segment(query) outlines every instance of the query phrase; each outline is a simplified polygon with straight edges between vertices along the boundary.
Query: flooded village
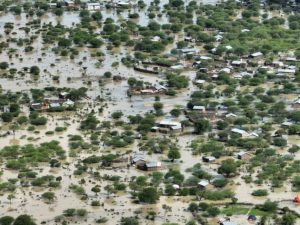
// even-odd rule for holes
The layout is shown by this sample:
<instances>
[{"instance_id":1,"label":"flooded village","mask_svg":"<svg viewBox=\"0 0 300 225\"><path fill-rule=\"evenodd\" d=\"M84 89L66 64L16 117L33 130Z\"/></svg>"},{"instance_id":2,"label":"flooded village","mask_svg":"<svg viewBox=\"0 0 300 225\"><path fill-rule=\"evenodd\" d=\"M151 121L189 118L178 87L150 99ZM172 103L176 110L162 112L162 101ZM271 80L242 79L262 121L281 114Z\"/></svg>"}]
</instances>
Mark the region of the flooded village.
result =
<instances>
[{"instance_id":1,"label":"flooded village","mask_svg":"<svg viewBox=\"0 0 300 225\"><path fill-rule=\"evenodd\" d=\"M0 225L35 225L39 224L58 225L76 224L81 225L107 224L118 225L155 225L245 225L249 224L268 225L289 225L300 224L300 37L300 2L296 0L230 0L226 1L208 0L33 0L1 0L0 8Z\"/></svg>"}]
</instances>

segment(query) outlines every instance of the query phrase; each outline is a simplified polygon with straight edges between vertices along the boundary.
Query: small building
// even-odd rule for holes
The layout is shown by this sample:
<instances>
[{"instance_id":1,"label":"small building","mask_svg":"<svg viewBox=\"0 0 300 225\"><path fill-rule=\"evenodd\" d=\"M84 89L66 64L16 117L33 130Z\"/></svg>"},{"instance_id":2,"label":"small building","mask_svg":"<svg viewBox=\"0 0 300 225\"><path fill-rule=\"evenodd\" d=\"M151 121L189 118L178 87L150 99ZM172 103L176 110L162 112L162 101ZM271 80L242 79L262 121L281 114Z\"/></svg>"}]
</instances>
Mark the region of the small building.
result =
<instances>
[{"instance_id":1,"label":"small building","mask_svg":"<svg viewBox=\"0 0 300 225\"><path fill-rule=\"evenodd\" d=\"M197 50L193 48L182 48L184 49L179 49L180 52L184 54L193 54L197 53Z\"/></svg>"},{"instance_id":2,"label":"small building","mask_svg":"<svg viewBox=\"0 0 300 225\"><path fill-rule=\"evenodd\" d=\"M45 103L31 103L30 106L30 110L35 111L45 111L49 109L49 104Z\"/></svg>"},{"instance_id":3,"label":"small building","mask_svg":"<svg viewBox=\"0 0 300 225\"><path fill-rule=\"evenodd\" d=\"M115 4L119 7L127 7L131 4L129 2L125 1L119 1Z\"/></svg>"},{"instance_id":4,"label":"small building","mask_svg":"<svg viewBox=\"0 0 300 225\"><path fill-rule=\"evenodd\" d=\"M156 171L161 169L162 167L162 166L161 162L157 162L159 161L155 162L149 162L145 164L145 170L148 171Z\"/></svg>"},{"instance_id":5,"label":"small building","mask_svg":"<svg viewBox=\"0 0 300 225\"><path fill-rule=\"evenodd\" d=\"M202 85L207 81L204 80L198 79L193 82L197 85Z\"/></svg>"},{"instance_id":6,"label":"small building","mask_svg":"<svg viewBox=\"0 0 300 225\"><path fill-rule=\"evenodd\" d=\"M49 106L51 108L59 108L61 105L57 102L52 102L54 103L50 103Z\"/></svg>"},{"instance_id":7,"label":"small building","mask_svg":"<svg viewBox=\"0 0 300 225\"><path fill-rule=\"evenodd\" d=\"M223 221L225 222L221 222L220 225L236 225L236 224L230 221Z\"/></svg>"},{"instance_id":8,"label":"small building","mask_svg":"<svg viewBox=\"0 0 300 225\"><path fill-rule=\"evenodd\" d=\"M168 90L168 88L160 84L157 83L153 86L157 92L164 92Z\"/></svg>"},{"instance_id":9,"label":"small building","mask_svg":"<svg viewBox=\"0 0 300 225\"><path fill-rule=\"evenodd\" d=\"M65 99L70 95L69 92L60 92L59 94L59 98L64 99Z\"/></svg>"},{"instance_id":10,"label":"small building","mask_svg":"<svg viewBox=\"0 0 300 225\"><path fill-rule=\"evenodd\" d=\"M99 10L101 9L101 7L100 3L86 3L86 9L90 11Z\"/></svg>"},{"instance_id":11,"label":"small building","mask_svg":"<svg viewBox=\"0 0 300 225\"><path fill-rule=\"evenodd\" d=\"M290 62L297 62L297 59L294 57L287 57L285 60L285 61Z\"/></svg>"},{"instance_id":12,"label":"small building","mask_svg":"<svg viewBox=\"0 0 300 225\"><path fill-rule=\"evenodd\" d=\"M231 73L231 68L226 67L228 68L223 68L219 70L219 72L223 72L228 74Z\"/></svg>"},{"instance_id":13,"label":"small building","mask_svg":"<svg viewBox=\"0 0 300 225\"><path fill-rule=\"evenodd\" d=\"M299 109L300 107L300 99L295 100L292 104L293 108L295 109Z\"/></svg>"},{"instance_id":14,"label":"small building","mask_svg":"<svg viewBox=\"0 0 300 225\"><path fill-rule=\"evenodd\" d=\"M170 67L171 69L176 70L180 70L184 68L185 67L181 64L176 64L178 65L174 65Z\"/></svg>"},{"instance_id":15,"label":"small building","mask_svg":"<svg viewBox=\"0 0 300 225\"><path fill-rule=\"evenodd\" d=\"M225 180L226 179L224 175L220 174L218 174L212 177L214 178L211 179L211 183L212 182L219 180Z\"/></svg>"},{"instance_id":16,"label":"small building","mask_svg":"<svg viewBox=\"0 0 300 225\"><path fill-rule=\"evenodd\" d=\"M191 37L184 37L184 41L189 42L195 42L195 39Z\"/></svg>"},{"instance_id":17,"label":"small building","mask_svg":"<svg viewBox=\"0 0 300 225\"><path fill-rule=\"evenodd\" d=\"M195 107L194 105L192 109L198 111L203 112L207 111L206 110L205 106L202 106L198 105L200 106L195 105Z\"/></svg>"},{"instance_id":18,"label":"small building","mask_svg":"<svg viewBox=\"0 0 300 225\"><path fill-rule=\"evenodd\" d=\"M235 118L238 116L236 114L232 113L227 113L225 116L225 118Z\"/></svg>"},{"instance_id":19,"label":"small building","mask_svg":"<svg viewBox=\"0 0 300 225\"><path fill-rule=\"evenodd\" d=\"M251 155L249 153L242 151L238 153L237 154L237 159L245 161L247 161L251 159Z\"/></svg>"},{"instance_id":20,"label":"small building","mask_svg":"<svg viewBox=\"0 0 300 225\"><path fill-rule=\"evenodd\" d=\"M295 69L291 69L288 68L284 69L278 69L277 71L277 75L280 74L288 75L289 74L295 74L296 72L296 70Z\"/></svg>"},{"instance_id":21,"label":"small building","mask_svg":"<svg viewBox=\"0 0 300 225\"><path fill-rule=\"evenodd\" d=\"M263 56L263 53L259 52L254 52L256 53L252 53L250 56L250 58L257 58Z\"/></svg>"},{"instance_id":22,"label":"small building","mask_svg":"<svg viewBox=\"0 0 300 225\"><path fill-rule=\"evenodd\" d=\"M162 39L158 36L155 36L151 38L151 41L154 42L158 42Z\"/></svg>"},{"instance_id":23,"label":"small building","mask_svg":"<svg viewBox=\"0 0 300 225\"><path fill-rule=\"evenodd\" d=\"M65 6L70 7L74 7L75 6L75 2L74 1L66 0L64 1L65 5Z\"/></svg>"},{"instance_id":24,"label":"small building","mask_svg":"<svg viewBox=\"0 0 300 225\"><path fill-rule=\"evenodd\" d=\"M172 130L182 129L182 126L180 122L176 122L171 120L172 119L165 119L161 121L158 124L159 130L162 131L161 128L167 128L167 129L171 130L174 129Z\"/></svg>"},{"instance_id":25,"label":"small building","mask_svg":"<svg viewBox=\"0 0 300 225\"><path fill-rule=\"evenodd\" d=\"M248 132L241 129L235 128L233 128L232 130L231 128L231 132L235 134L237 134L244 138L244 137L248 137L249 135L249 133Z\"/></svg>"},{"instance_id":26,"label":"small building","mask_svg":"<svg viewBox=\"0 0 300 225\"><path fill-rule=\"evenodd\" d=\"M277 68L285 66L284 65L284 63L280 61L273 61L272 63L272 67L273 66Z\"/></svg>"},{"instance_id":27,"label":"small building","mask_svg":"<svg viewBox=\"0 0 300 225\"><path fill-rule=\"evenodd\" d=\"M214 36L215 40L218 42L222 40L223 38L223 36L219 34L218 34Z\"/></svg>"},{"instance_id":28,"label":"small building","mask_svg":"<svg viewBox=\"0 0 300 225\"><path fill-rule=\"evenodd\" d=\"M288 128L293 125L293 122L286 121L282 123L281 122L281 127L284 128Z\"/></svg>"},{"instance_id":29,"label":"small building","mask_svg":"<svg viewBox=\"0 0 300 225\"><path fill-rule=\"evenodd\" d=\"M208 180L202 180L198 183L198 187L202 189L208 189L212 187L212 186L209 182Z\"/></svg>"},{"instance_id":30,"label":"small building","mask_svg":"<svg viewBox=\"0 0 300 225\"><path fill-rule=\"evenodd\" d=\"M212 58L208 56L200 56L200 60L211 60Z\"/></svg>"},{"instance_id":31,"label":"small building","mask_svg":"<svg viewBox=\"0 0 300 225\"><path fill-rule=\"evenodd\" d=\"M211 156L203 156L202 159L203 162L210 163L215 161L217 159L215 157Z\"/></svg>"},{"instance_id":32,"label":"small building","mask_svg":"<svg viewBox=\"0 0 300 225\"><path fill-rule=\"evenodd\" d=\"M242 29L241 32L243 33L250 32L250 30L248 29Z\"/></svg>"},{"instance_id":33,"label":"small building","mask_svg":"<svg viewBox=\"0 0 300 225\"><path fill-rule=\"evenodd\" d=\"M57 8L57 3L48 3L46 4L50 7L48 8L54 9L52 8Z\"/></svg>"},{"instance_id":34,"label":"small building","mask_svg":"<svg viewBox=\"0 0 300 225\"><path fill-rule=\"evenodd\" d=\"M137 166L141 164L145 164L146 162L144 155L141 153L136 153L132 156L131 160L131 164L135 164Z\"/></svg>"},{"instance_id":35,"label":"small building","mask_svg":"<svg viewBox=\"0 0 300 225\"><path fill-rule=\"evenodd\" d=\"M246 62L241 60L235 60L231 62L231 65L237 67L242 67L246 66Z\"/></svg>"},{"instance_id":36,"label":"small building","mask_svg":"<svg viewBox=\"0 0 300 225\"><path fill-rule=\"evenodd\" d=\"M66 101L62 103L62 106L65 107L73 107L75 104L75 102L69 99L66 100Z\"/></svg>"},{"instance_id":37,"label":"small building","mask_svg":"<svg viewBox=\"0 0 300 225\"><path fill-rule=\"evenodd\" d=\"M194 61L192 65L192 67L197 68L199 68L201 65L201 61L199 60L195 61Z\"/></svg>"}]
</instances>

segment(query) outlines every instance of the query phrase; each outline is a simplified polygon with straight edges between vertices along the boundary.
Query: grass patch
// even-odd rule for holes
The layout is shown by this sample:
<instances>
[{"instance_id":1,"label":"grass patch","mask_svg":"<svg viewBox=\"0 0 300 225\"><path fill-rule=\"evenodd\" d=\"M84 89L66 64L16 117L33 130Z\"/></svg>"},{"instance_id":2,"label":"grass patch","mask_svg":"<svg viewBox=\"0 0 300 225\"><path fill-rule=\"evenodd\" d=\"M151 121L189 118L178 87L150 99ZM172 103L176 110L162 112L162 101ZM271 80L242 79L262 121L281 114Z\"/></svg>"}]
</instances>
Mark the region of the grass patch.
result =
<instances>
[{"instance_id":1,"label":"grass patch","mask_svg":"<svg viewBox=\"0 0 300 225\"><path fill-rule=\"evenodd\" d=\"M253 210L252 208L249 214L249 215L262 216L268 216L272 215L268 212L263 211L259 209L253 208Z\"/></svg>"},{"instance_id":2,"label":"grass patch","mask_svg":"<svg viewBox=\"0 0 300 225\"><path fill-rule=\"evenodd\" d=\"M238 206L229 206L231 207L227 207L223 209L222 213L226 215L244 215L248 213L249 209L250 208Z\"/></svg>"},{"instance_id":3,"label":"grass patch","mask_svg":"<svg viewBox=\"0 0 300 225\"><path fill-rule=\"evenodd\" d=\"M230 206L223 209L222 214L229 215L245 215L250 214L248 215L263 216L269 216L272 215L268 212L265 212L259 209L255 208L251 209L251 211L249 207L245 207L236 205L232 206ZM250 213L249 211L250 210Z\"/></svg>"}]
</instances>

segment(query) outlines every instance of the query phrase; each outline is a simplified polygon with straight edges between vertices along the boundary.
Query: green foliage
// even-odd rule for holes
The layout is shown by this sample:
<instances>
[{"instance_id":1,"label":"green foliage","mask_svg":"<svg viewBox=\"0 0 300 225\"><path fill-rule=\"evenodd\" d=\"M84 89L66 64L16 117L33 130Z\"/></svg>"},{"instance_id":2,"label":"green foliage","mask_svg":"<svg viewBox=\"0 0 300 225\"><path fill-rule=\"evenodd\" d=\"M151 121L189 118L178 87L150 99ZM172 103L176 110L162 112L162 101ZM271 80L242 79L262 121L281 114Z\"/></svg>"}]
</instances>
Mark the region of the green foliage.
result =
<instances>
[{"instance_id":1,"label":"green foliage","mask_svg":"<svg viewBox=\"0 0 300 225\"><path fill-rule=\"evenodd\" d=\"M208 120L204 119L200 119L198 120L194 123L195 133L198 134L203 134L205 132L210 131L212 127L211 126L210 122Z\"/></svg>"},{"instance_id":2,"label":"green foliage","mask_svg":"<svg viewBox=\"0 0 300 225\"><path fill-rule=\"evenodd\" d=\"M264 189L260 189L253 191L251 194L254 196L267 196L268 195L268 191Z\"/></svg>"},{"instance_id":3,"label":"green foliage","mask_svg":"<svg viewBox=\"0 0 300 225\"><path fill-rule=\"evenodd\" d=\"M261 206L261 208L262 210L268 212L275 212L277 209L277 204L276 202L272 202L268 200Z\"/></svg>"},{"instance_id":4,"label":"green foliage","mask_svg":"<svg viewBox=\"0 0 300 225\"><path fill-rule=\"evenodd\" d=\"M39 75L40 71L39 67L37 66L31 66L30 69L30 73L34 75Z\"/></svg>"},{"instance_id":5,"label":"green foliage","mask_svg":"<svg viewBox=\"0 0 300 225\"><path fill-rule=\"evenodd\" d=\"M138 193L138 198L140 202L147 203L151 204L156 203L157 200L159 199L160 195L157 189L153 187L147 187L142 190L142 191Z\"/></svg>"},{"instance_id":6,"label":"green foliage","mask_svg":"<svg viewBox=\"0 0 300 225\"><path fill-rule=\"evenodd\" d=\"M121 221L121 225L139 225L139 222L137 218L133 217L122 217Z\"/></svg>"},{"instance_id":7,"label":"green foliage","mask_svg":"<svg viewBox=\"0 0 300 225\"><path fill-rule=\"evenodd\" d=\"M204 194L204 198L209 200L216 201L223 200L227 198L230 198L234 196L234 193L232 191L228 190L222 190L220 191L206 191Z\"/></svg>"},{"instance_id":8,"label":"green foliage","mask_svg":"<svg viewBox=\"0 0 300 225\"><path fill-rule=\"evenodd\" d=\"M26 214L22 215L21 215L16 218L13 224L14 225L36 225L36 224L33 220L29 215L24 215Z\"/></svg>"},{"instance_id":9,"label":"green foliage","mask_svg":"<svg viewBox=\"0 0 300 225\"><path fill-rule=\"evenodd\" d=\"M177 89L187 88L189 84L189 80L186 76L180 75L173 73L167 73L166 75L168 86L169 87L173 87Z\"/></svg>"},{"instance_id":10,"label":"green foliage","mask_svg":"<svg viewBox=\"0 0 300 225\"><path fill-rule=\"evenodd\" d=\"M237 170L237 163L232 159L226 159L228 160L223 160L221 165L218 169L218 172L222 174L225 174L228 178L231 175L235 175L235 174Z\"/></svg>"},{"instance_id":11,"label":"green foliage","mask_svg":"<svg viewBox=\"0 0 300 225\"><path fill-rule=\"evenodd\" d=\"M14 218L10 216L4 216L0 218L0 224L3 225L12 225L12 224L14 220Z\"/></svg>"},{"instance_id":12,"label":"green foliage","mask_svg":"<svg viewBox=\"0 0 300 225\"><path fill-rule=\"evenodd\" d=\"M91 114L89 114L85 120L81 121L80 128L80 129L85 130L95 130L97 126L97 125L99 122L95 116Z\"/></svg>"}]
</instances>

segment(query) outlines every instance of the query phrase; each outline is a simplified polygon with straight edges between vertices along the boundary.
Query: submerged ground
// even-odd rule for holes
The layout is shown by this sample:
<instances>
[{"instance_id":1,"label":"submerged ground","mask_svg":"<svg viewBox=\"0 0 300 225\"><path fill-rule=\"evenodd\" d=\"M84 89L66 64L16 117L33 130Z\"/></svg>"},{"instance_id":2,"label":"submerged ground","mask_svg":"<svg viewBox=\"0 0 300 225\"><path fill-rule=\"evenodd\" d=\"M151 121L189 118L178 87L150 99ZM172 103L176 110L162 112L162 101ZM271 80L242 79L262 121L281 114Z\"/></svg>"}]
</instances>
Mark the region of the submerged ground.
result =
<instances>
[{"instance_id":1,"label":"submerged ground","mask_svg":"<svg viewBox=\"0 0 300 225\"><path fill-rule=\"evenodd\" d=\"M300 119L298 104L300 74L298 70L300 54L299 42L300 26L295 4L287 5L269 4L257 1L247 1L243 3L231 1L218 5L213 1L191 1L171 0L167 1L145 1L131 2L126 7L107 2L101 4L101 9L88 11L84 3L69 6L64 3L51 6L45 2L3 2L0 8L0 83L1 87L0 104L1 111L0 150L1 175L0 180L0 224L199 224L218 224L219 220L228 217L236 224L251 224L247 216L252 215L259 224L299 224L300 206L292 200L300 193L300 153L299 149ZM137 153L142 154L141 167L131 161ZM161 123L166 120L179 122L180 129ZM213 162L204 162L203 156L213 156ZM151 168L146 166L150 161L162 166ZM30 215L26 219L19 215ZM142 68L144 73L135 69Z\"/></svg>"}]
</instances>

